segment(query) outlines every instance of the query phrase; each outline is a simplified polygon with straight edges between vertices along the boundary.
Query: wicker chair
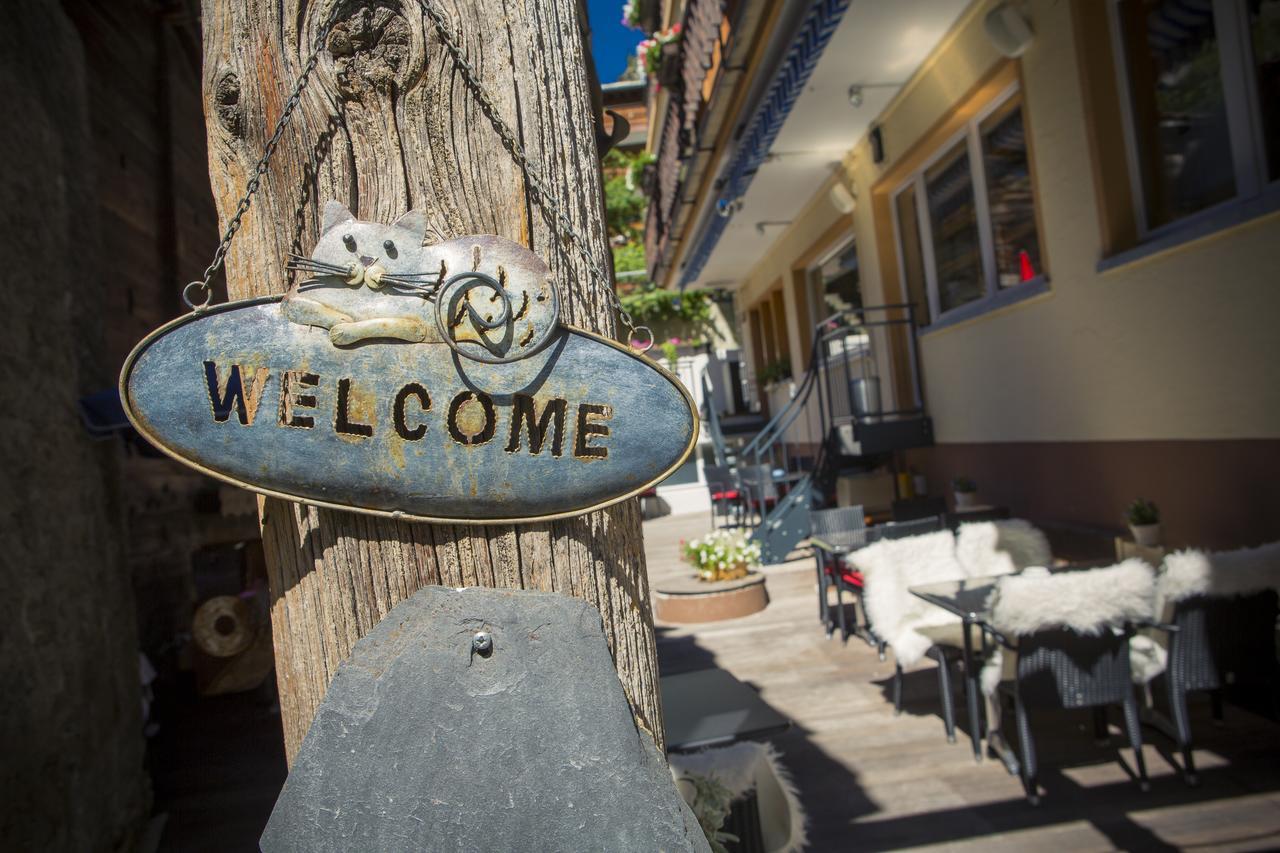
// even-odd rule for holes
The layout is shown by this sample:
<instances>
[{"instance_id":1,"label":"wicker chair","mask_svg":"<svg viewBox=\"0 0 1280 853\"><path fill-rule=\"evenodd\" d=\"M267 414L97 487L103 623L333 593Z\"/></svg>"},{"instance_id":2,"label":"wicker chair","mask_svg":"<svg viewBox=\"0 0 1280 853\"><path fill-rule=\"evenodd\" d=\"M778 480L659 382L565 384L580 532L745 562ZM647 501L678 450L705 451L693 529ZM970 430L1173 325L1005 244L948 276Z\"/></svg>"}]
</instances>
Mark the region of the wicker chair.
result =
<instances>
[{"instance_id":1,"label":"wicker chair","mask_svg":"<svg viewBox=\"0 0 1280 853\"><path fill-rule=\"evenodd\" d=\"M1149 787L1143 755L1137 698L1132 680L1129 641L1134 632L1133 623L1151 620L1155 573L1142 560L1129 560L1111 567L1051 574L1042 571L1034 575L1009 575L1000 579L992 598L989 630L1004 649L1016 654L1012 681L1000 683L997 692L1013 702L1020 753L1019 768L1028 800L1033 804L1039 803L1036 751L1030 723L1030 711L1037 709L1094 709L1095 731L1101 741L1106 739L1106 706L1121 705L1129 742L1133 749L1139 785L1145 792ZM1003 671L1003 652L988 663L992 673Z\"/></svg>"},{"instance_id":2,"label":"wicker chair","mask_svg":"<svg viewBox=\"0 0 1280 853\"><path fill-rule=\"evenodd\" d=\"M997 521L1010 519L1010 510L1006 507L998 507L983 510L966 512L946 512L945 521L947 526L954 530L963 524L987 521Z\"/></svg>"},{"instance_id":3,"label":"wicker chair","mask_svg":"<svg viewBox=\"0 0 1280 853\"><path fill-rule=\"evenodd\" d=\"M941 516L946 513L946 504L943 498L935 496L921 496L913 498L896 500L891 505L891 514L894 522L900 522L913 521L926 518Z\"/></svg>"},{"instance_id":4,"label":"wicker chair","mask_svg":"<svg viewBox=\"0 0 1280 853\"><path fill-rule=\"evenodd\" d=\"M717 518L725 518L729 526L741 525L743 521L743 511L744 503L742 493L737 482L737 475L731 466L706 465L703 470L710 497L712 510L712 526L717 529L720 525Z\"/></svg>"},{"instance_id":5,"label":"wicker chair","mask_svg":"<svg viewBox=\"0 0 1280 853\"><path fill-rule=\"evenodd\" d=\"M1228 685L1259 684L1270 687L1273 717L1280 712L1280 665L1277 661L1275 632L1279 606L1276 590L1266 590L1251 594L1231 597L1199 595L1180 600L1174 607L1169 643L1169 658L1165 676L1176 738L1183 758L1183 777L1190 786L1198 783L1192 752L1192 738L1186 695L1193 691L1212 691L1214 718L1222 720L1221 690Z\"/></svg>"},{"instance_id":6,"label":"wicker chair","mask_svg":"<svg viewBox=\"0 0 1280 853\"><path fill-rule=\"evenodd\" d=\"M772 465L761 464L745 466L738 469L739 488L743 496L745 509L750 513L753 519L761 521L776 502L778 498L777 486L774 480Z\"/></svg>"},{"instance_id":7,"label":"wicker chair","mask_svg":"<svg viewBox=\"0 0 1280 853\"><path fill-rule=\"evenodd\" d=\"M1150 790L1143 754L1137 701L1131 679L1128 642L1133 633L1130 625L1121 634L1106 632L1096 636L1084 635L1068 630L1043 631L1018 639L1016 677L1013 684L1001 686L1013 700L1019 744L1019 767L1028 801L1034 805L1039 803L1037 780L1038 766L1029 712L1037 708L1094 709L1095 733L1101 740L1106 736L1105 716L1107 705L1122 706L1126 732L1134 754L1141 790Z\"/></svg>"},{"instance_id":8,"label":"wicker chair","mask_svg":"<svg viewBox=\"0 0 1280 853\"><path fill-rule=\"evenodd\" d=\"M885 658L886 647L891 644L876 627L876 621L863 598L866 586L887 584L898 587L905 597L905 588L912 583L911 574L914 567L902 565L895 556L886 563L883 555L874 559L869 552L862 555L864 566L881 565L866 577L860 596L867 619L866 635L878 648L881 660ZM923 656L936 662L940 701L947 740L955 742L955 701L950 668L964 658L960 648L948 642L935 642L923 651ZM944 531L941 516L933 516L912 521L879 525L867 529L867 544L882 540L898 540ZM900 660L896 660L891 688L895 715L902 714L904 667ZM856 568L858 557L855 552L849 557L850 568ZM927 633L940 626L919 626L920 630ZM964 573L957 563L955 569L956 578ZM895 658L903 653L898 649Z\"/></svg>"},{"instance_id":9,"label":"wicker chair","mask_svg":"<svg viewBox=\"0 0 1280 853\"><path fill-rule=\"evenodd\" d=\"M875 526L869 530L874 534L868 541L877 541L881 539L901 539L945 529L943 516L927 516L920 518L902 522L897 521Z\"/></svg>"},{"instance_id":10,"label":"wicker chair","mask_svg":"<svg viewBox=\"0 0 1280 853\"><path fill-rule=\"evenodd\" d=\"M844 557L847 553L882 539L899 539L943 529L942 519L938 516L866 527L864 509L860 506L811 511L810 544L814 551L818 580L820 621L830 637L838 623L843 643L854 633L879 649L880 658L884 659L885 644L872 630L862 599L863 581L862 573L847 564ZM842 599L843 592L849 592L854 598L854 624L851 629L846 624ZM826 591L833 585L837 593L836 620L832 620ZM862 613L861 626L858 619L859 609Z\"/></svg>"},{"instance_id":11,"label":"wicker chair","mask_svg":"<svg viewBox=\"0 0 1280 853\"><path fill-rule=\"evenodd\" d=\"M943 530L945 526L943 515L921 517L906 521L894 521L868 528L868 543L885 539L902 539ZM902 674L901 667L896 667L895 672L895 681L893 687L895 713L901 713L901 688ZM887 643L877 637L870 625L868 616L868 630L871 636L875 637L880 660L885 660Z\"/></svg>"},{"instance_id":12,"label":"wicker chair","mask_svg":"<svg viewBox=\"0 0 1280 853\"><path fill-rule=\"evenodd\" d=\"M810 512L810 543L815 559L818 584L819 617L828 637L832 636L838 623L842 642L846 642L851 632L865 638L869 644L875 644L866 621L861 598L863 583L862 573L845 563L844 555L867 544L868 531L866 527L863 507L859 506L819 510ZM854 615L852 630L846 623L843 599L845 591L853 597ZM836 591L836 619L832 619L827 590L833 585ZM860 626L859 610L864 614Z\"/></svg>"}]
</instances>

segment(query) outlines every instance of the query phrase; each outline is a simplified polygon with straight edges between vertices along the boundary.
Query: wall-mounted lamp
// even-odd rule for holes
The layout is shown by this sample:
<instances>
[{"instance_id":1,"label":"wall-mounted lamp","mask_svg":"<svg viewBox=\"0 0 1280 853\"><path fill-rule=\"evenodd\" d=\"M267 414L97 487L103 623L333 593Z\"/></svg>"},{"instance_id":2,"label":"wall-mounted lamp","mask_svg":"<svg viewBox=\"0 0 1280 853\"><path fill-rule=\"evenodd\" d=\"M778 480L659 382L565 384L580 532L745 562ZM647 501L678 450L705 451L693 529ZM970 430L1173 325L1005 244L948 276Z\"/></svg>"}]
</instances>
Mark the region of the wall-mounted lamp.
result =
<instances>
[{"instance_id":1,"label":"wall-mounted lamp","mask_svg":"<svg viewBox=\"0 0 1280 853\"><path fill-rule=\"evenodd\" d=\"M862 107L864 103L864 98L863 87L858 84L852 84L848 90L848 99L851 106L856 109Z\"/></svg>"}]
</instances>

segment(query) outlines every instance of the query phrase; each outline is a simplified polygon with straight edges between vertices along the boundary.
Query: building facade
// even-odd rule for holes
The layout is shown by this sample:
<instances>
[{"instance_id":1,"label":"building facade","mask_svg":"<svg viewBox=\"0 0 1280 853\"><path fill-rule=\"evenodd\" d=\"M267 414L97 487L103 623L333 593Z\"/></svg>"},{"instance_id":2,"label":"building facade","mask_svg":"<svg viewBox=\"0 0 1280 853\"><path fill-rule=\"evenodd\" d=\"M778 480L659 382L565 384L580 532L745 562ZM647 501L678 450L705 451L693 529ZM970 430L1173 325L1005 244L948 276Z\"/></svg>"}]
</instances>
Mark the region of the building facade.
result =
<instances>
[{"instance_id":1,"label":"building facade","mask_svg":"<svg viewBox=\"0 0 1280 853\"><path fill-rule=\"evenodd\" d=\"M748 143L726 144L701 187L685 182L682 198L710 197L707 209L690 211L687 227L648 237L675 247L659 261L667 287L729 287L738 297L750 391L766 410L784 404L812 353L813 327L828 314L881 305L913 303L918 359L886 337L843 355L876 363L882 407L892 410L918 367L920 395L933 424L934 444L898 453L897 470L919 472L935 494L958 475L975 479L983 502L1007 506L1017 515L1102 531L1122 528L1125 504L1141 495L1159 504L1170 544L1221 547L1276 539L1280 489L1280 392L1273 378L1280 351L1270 320L1280 306L1273 272L1280 235L1280 4L1273 2L1054 2L920 2L867 11L864 4L796 3L802 23L772 30L782 62L754 70L755 89L780 104L789 64L824 19L832 33L803 73L773 131L747 151L762 109L745 94L731 124ZM787 437L798 453L823 438L801 420Z\"/></svg>"}]
</instances>

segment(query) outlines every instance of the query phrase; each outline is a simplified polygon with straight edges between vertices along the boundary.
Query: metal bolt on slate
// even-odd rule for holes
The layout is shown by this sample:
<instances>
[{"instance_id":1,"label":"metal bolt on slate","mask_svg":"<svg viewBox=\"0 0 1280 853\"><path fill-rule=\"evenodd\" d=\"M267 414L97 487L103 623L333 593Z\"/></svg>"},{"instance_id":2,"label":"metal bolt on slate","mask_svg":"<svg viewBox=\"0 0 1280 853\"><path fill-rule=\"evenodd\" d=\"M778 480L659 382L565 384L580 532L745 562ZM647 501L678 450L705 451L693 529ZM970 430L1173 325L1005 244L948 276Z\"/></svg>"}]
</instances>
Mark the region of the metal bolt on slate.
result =
<instances>
[{"instance_id":1,"label":"metal bolt on slate","mask_svg":"<svg viewBox=\"0 0 1280 853\"><path fill-rule=\"evenodd\" d=\"M472 651L486 657L490 654L493 648L493 642L492 635L488 632L477 632L472 639Z\"/></svg>"}]
</instances>

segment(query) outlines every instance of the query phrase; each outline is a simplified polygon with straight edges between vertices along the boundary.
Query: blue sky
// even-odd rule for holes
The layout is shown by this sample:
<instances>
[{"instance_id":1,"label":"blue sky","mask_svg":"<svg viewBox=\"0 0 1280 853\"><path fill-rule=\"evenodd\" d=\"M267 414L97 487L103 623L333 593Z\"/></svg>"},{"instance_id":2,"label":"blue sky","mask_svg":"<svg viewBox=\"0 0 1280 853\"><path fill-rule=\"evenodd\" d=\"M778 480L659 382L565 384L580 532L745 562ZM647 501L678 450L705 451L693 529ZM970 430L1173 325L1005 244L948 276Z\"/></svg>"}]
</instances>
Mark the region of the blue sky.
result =
<instances>
[{"instance_id":1,"label":"blue sky","mask_svg":"<svg viewBox=\"0 0 1280 853\"><path fill-rule=\"evenodd\" d=\"M634 52L635 46L646 36L642 32L628 28L621 24L623 0L588 0L588 12L592 35L592 50L600 83L614 82L625 69L627 57Z\"/></svg>"}]
</instances>

